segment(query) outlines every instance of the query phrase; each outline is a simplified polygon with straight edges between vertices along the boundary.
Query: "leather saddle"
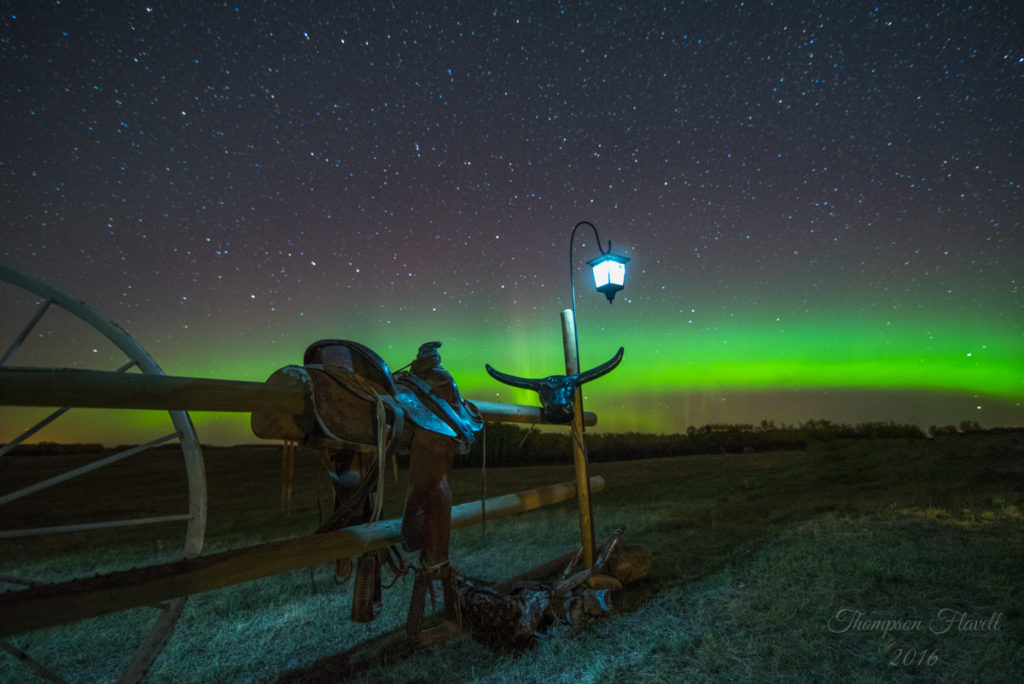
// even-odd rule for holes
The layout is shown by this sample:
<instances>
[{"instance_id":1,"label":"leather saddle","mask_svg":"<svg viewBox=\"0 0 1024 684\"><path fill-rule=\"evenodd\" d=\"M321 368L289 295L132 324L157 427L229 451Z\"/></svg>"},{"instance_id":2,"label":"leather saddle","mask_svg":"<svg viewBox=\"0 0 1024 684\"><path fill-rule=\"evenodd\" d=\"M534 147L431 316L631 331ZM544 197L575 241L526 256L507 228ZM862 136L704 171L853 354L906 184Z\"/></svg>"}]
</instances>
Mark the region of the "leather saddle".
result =
<instances>
[{"instance_id":1,"label":"leather saddle","mask_svg":"<svg viewBox=\"0 0 1024 684\"><path fill-rule=\"evenodd\" d=\"M404 430L406 420L419 428L454 439L467 447L484 423L475 405L461 397L453 404L436 395L428 384L410 373L392 374L386 362L370 348L352 340L326 339L315 342L305 350L302 366L290 365L275 372L268 380L269 384L300 384L306 388L309 400L306 410L302 415L252 413L253 433L262 438L307 441L325 439L348 443L376 445L379 431L375 427L381 418L377 413L377 406L382 403L386 408L386 420L392 442L397 442Z\"/></svg>"},{"instance_id":2,"label":"leather saddle","mask_svg":"<svg viewBox=\"0 0 1024 684\"><path fill-rule=\"evenodd\" d=\"M377 445L375 463L381 468L385 454L405 449L410 452L409 488L402 517L401 538L405 551L420 551L421 568L417 569L407 625L408 637L419 643L435 643L456 633L462 627L455 575L448 562L452 493L447 479L455 452L467 453L484 420L475 406L462 398L452 377L440 364L439 341L423 344L410 372L392 373L383 359L366 346L349 340L330 339L317 341L306 349L302 366L286 366L272 375L267 384L301 385L307 394L302 414L252 413L253 433L264 438L299 440L341 454L354 449L367 452L369 445ZM352 618L360 623L373 620L380 606L380 558L374 554L363 554L359 561L353 593ZM352 457L347 462L345 475L360 485L335 487L341 497L356 499L340 509L339 519L351 509L365 513L370 489L379 479L354 472ZM445 619L441 627L426 631L422 629L425 595L438 579L444 587ZM321 530L334 529L336 521L332 518ZM349 480L338 475L335 481L344 486Z\"/></svg>"}]
</instances>

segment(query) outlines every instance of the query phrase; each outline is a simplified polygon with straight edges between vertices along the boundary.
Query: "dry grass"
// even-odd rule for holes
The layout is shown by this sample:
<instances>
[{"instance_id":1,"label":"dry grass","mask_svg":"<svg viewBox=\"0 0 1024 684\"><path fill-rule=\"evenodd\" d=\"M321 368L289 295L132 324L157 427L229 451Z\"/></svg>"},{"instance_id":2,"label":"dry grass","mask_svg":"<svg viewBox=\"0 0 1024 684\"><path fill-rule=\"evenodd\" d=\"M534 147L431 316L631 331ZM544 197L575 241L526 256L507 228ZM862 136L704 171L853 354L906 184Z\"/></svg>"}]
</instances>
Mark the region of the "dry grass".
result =
<instances>
[{"instance_id":1,"label":"dry grass","mask_svg":"<svg viewBox=\"0 0 1024 684\"><path fill-rule=\"evenodd\" d=\"M819 444L807 452L685 457L639 462L594 464L593 471L606 477L607 489L593 498L599 537L627 523L627 543L643 543L655 552L651 578L616 597L616 614L574 630L561 627L523 656L493 652L464 636L434 649L410 649L401 633L411 583L401 582L385 594L385 612L368 627L348 622L350 585L335 585L327 567L295 572L193 597L148 681L592 681L831 680L1012 681L1024 667L1020 567L1024 567L1024 438L1019 434L914 441L886 440ZM210 452L210 550L310 532L317 522L318 493L325 507L329 496L313 458L300 458L295 508L289 517L278 512L279 455L272 450ZM577 537L574 506L562 505L489 524L486 536L476 527L455 532L452 545L453 564L467 574L498 580L572 549ZM76 682L113 678L129 621L122 614L17 637L18 644L55 662ZM489 470L487 488L490 495L571 478L571 467ZM453 485L461 500L477 499L481 491L479 472L457 471ZM0 658L0 682L26 678L11 657ZM152 547L127 539L117 552L136 557ZM884 620L921 621L920 629L882 630ZM398 514L404 484L389 487L389 510ZM860 613L860 622L844 630L844 616ZM28 563L24 550L1 555ZM940 632L947 616L960 621Z\"/></svg>"}]
</instances>

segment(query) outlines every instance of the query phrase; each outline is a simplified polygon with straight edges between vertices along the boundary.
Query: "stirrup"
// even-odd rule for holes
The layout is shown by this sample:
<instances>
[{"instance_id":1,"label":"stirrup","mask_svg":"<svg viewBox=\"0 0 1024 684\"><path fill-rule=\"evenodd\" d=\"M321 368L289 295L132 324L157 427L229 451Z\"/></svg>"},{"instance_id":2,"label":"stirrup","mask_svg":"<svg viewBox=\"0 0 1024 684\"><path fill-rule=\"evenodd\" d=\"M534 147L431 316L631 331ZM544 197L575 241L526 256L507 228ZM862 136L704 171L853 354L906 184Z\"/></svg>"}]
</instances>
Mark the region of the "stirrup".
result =
<instances>
[{"instance_id":1,"label":"stirrup","mask_svg":"<svg viewBox=\"0 0 1024 684\"><path fill-rule=\"evenodd\" d=\"M416 568L413 588L406 629L410 641L426 646L440 644L457 635L462 630L462 618L457 588L457 574L446 562L439 567L430 569ZM433 599L432 584L434 580L441 580L443 589L445 617L441 624L425 631L422 626L424 616L426 595L429 587Z\"/></svg>"},{"instance_id":2,"label":"stirrup","mask_svg":"<svg viewBox=\"0 0 1024 684\"><path fill-rule=\"evenodd\" d=\"M373 622L381 610L382 598L381 566L377 551L362 554L358 560L352 598L351 621L359 623L368 623Z\"/></svg>"}]
</instances>

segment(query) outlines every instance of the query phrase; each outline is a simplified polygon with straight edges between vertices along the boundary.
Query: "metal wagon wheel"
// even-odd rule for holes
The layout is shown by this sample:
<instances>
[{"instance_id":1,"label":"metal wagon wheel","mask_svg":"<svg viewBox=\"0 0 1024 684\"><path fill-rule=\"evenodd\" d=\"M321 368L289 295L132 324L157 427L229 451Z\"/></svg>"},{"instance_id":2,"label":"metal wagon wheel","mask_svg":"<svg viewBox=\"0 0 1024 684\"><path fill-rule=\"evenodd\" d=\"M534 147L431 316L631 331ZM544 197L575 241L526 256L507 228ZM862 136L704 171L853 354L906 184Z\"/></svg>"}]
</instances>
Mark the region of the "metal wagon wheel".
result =
<instances>
[{"instance_id":1,"label":"metal wagon wheel","mask_svg":"<svg viewBox=\"0 0 1024 684\"><path fill-rule=\"evenodd\" d=\"M206 475L201 448L188 412L172 409L168 415L173 429L160 428L162 435L136 447L127 448L88 463L77 463L58 472L46 472L44 478L9 491L4 470L0 472L0 542L22 543L25 538L40 539L40 535L49 535L43 543L49 545L54 537L64 540L85 535L102 535L105 531L127 536L132 528L159 529L166 535L168 526L185 527L180 554L171 548L172 559L198 556L203 548L206 523L207 499ZM84 520L73 511L67 511L66 524L37 526L17 520L19 505L33 507L29 498L44 497L43 506L55 507L47 498L61 484L66 489L88 479L115 477L115 472L133 466L143 451L156 462L176 461L164 448L154 452L154 447L178 443L184 464L184 476L179 462L168 474L183 478L187 499L186 509L166 514L135 517L118 502L96 520ZM128 358L117 371L159 375L165 374L150 355L125 331L101 313L57 288L7 266L0 265L0 279L38 298L39 303L33 315L0 358L0 367L12 368L12 360L29 355L27 342L43 317L55 307L71 314L73 325L84 325L101 335ZM118 681L136 681L142 678L154 662L171 633L186 601L183 597L160 604L154 622L151 609L138 609L149 613L131 621L140 626L136 649ZM33 584L73 578L52 576L53 563L42 572L43 578L26 577L20 573L7 574L8 557L0 561L0 582L12 592ZM0 650L6 650L44 678L61 681L59 674L11 641L0 639ZM55 411L0 449L0 464L10 451L68 411L66 407ZM182 494L178 492L171 497L171 508L181 505ZM78 542L79 546L95 543L94 536ZM122 651L136 647L122 642ZM171 530L172 540L180 534ZM64 564L62 559L56 563L57 568ZM81 567L69 572L82 572Z\"/></svg>"}]
</instances>

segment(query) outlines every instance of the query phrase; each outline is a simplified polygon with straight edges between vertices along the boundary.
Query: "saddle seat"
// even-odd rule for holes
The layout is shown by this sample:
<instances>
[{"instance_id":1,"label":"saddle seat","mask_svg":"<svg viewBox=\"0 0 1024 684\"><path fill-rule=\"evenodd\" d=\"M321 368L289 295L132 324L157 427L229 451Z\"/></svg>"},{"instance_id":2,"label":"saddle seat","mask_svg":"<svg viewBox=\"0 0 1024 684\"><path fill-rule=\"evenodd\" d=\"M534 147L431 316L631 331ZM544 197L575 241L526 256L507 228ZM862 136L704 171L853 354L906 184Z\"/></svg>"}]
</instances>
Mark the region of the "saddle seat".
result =
<instances>
[{"instance_id":1,"label":"saddle seat","mask_svg":"<svg viewBox=\"0 0 1024 684\"><path fill-rule=\"evenodd\" d=\"M341 339L324 339L311 344L305 351L302 366L290 365L275 372L268 380L268 384L301 384L308 392L307 410L300 416L253 412L252 417L253 432L261 438L319 442L324 439L356 445L377 445L377 402L386 406L386 421L394 443L407 446L409 439L402 436L406 419L422 429L468 444L482 427L483 422L475 406L461 398L453 405L432 393L429 385L408 373L393 375L385 361L371 349L357 342Z\"/></svg>"}]
</instances>

